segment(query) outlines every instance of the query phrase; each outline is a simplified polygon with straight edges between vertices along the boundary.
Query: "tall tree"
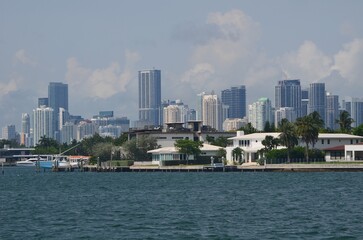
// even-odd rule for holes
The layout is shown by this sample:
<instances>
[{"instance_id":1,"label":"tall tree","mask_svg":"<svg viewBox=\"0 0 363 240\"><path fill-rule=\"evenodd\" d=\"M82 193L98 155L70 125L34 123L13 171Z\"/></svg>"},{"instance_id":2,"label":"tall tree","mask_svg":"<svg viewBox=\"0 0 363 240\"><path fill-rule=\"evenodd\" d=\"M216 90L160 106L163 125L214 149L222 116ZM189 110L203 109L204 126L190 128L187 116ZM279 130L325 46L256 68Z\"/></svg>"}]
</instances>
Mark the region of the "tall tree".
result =
<instances>
[{"instance_id":1,"label":"tall tree","mask_svg":"<svg viewBox=\"0 0 363 240\"><path fill-rule=\"evenodd\" d=\"M362 124L357 127L353 129L353 134L359 136L363 136L363 124Z\"/></svg>"},{"instance_id":2,"label":"tall tree","mask_svg":"<svg viewBox=\"0 0 363 240\"><path fill-rule=\"evenodd\" d=\"M189 156L192 155L195 157L194 159L196 159L196 157L200 155L201 151L201 149L200 149L203 145L203 143L199 141L195 141L187 139L180 139L176 141L174 145L178 150L181 153L186 155L187 164L188 164Z\"/></svg>"},{"instance_id":3,"label":"tall tree","mask_svg":"<svg viewBox=\"0 0 363 240\"><path fill-rule=\"evenodd\" d=\"M264 145L265 151L269 151L275 148L279 145L279 139L274 138L273 136L267 135L264 140L261 141L262 145Z\"/></svg>"},{"instance_id":4,"label":"tall tree","mask_svg":"<svg viewBox=\"0 0 363 240\"><path fill-rule=\"evenodd\" d=\"M151 156L146 152L160 147L157 143L157 139L153 137L147 136L139 136L141 137L131 139L123 144L122 147L125 152L125 154L129 159L141 161L149 161L151 160Z\"/></svg>"},{"instance_id":5,"label":"tall tree","mask_svg":"<svg viewBox=\"0 0 363 240\"><path fill-rule=\"evenodd\" d=\"M304 143L305 141L305 153L306 161L309 161L308 150L309 152L309 147L310 143L313 147L314 146L317 140L319 135L319 131L322 127L324 123L321 119L319 113L318 115L317 111L306 116L299 118L296 121L297 131L298 137L299 135Z\"/></svg>"},{"instance_id":6,"label":"tall tree","mask_svg":"<svg viewBox=\"0 0 363 240\"><path fill-rule=\"evenodd\" d=\"M352 129L352 127L351 125L354 121L351 117L349 113L349 112L345 111L341 111L339 115L339 119L335 119L337 120L335 122L339 124L340 130L340 132L345 133L351 133Z\"/></svg>"},{"instance_id":7,"label":"tall tree","mask_svg":"<svg viewBox=\"0 0 363 240\"><path fill-rule=\"evenodd\" d=\"M280 143L285 146L286 146L287 150L287 160L289 164L290 162L290 152L298 143L298 137L296 131L295 126L285 118L283 119L282 119L280 124L279 127L281 134L279 135Z\"/></svg>"}]
</instances>

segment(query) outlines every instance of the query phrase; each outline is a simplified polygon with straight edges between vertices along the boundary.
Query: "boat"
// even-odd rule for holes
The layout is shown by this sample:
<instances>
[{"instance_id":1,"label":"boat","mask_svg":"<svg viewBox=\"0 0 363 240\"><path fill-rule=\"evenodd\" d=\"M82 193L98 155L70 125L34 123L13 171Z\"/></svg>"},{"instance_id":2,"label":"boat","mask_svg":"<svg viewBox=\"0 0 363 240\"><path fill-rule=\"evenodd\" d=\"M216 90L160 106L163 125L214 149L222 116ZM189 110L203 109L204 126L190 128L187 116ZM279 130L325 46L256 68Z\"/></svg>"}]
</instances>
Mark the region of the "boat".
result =
<instances>
[{"instance_id":1,"label":"boat","mask_svg":"<svg viewBox=\"0 0 363 240\"><path fill-rule=\"evenodd\" d=\"M37 159L31 158L32 159L28 159L19 161L16 162L16 166L20 166L29 167L36 166L36 163Z\"/></svg>"},{"instance_id":2,"label":"boat","mask_svg":"<svg viewBox=\"0 0 363 240\"><path fill-rule=\"evenodd\" d=\"M16 166L24 166L29 167L27 166L33 167L31 166L36 166L37 162L37 161L42 162L42 161L46 161L46 159L42 158L29 158L29 159L18 161L16 162Z\"/></svg>"}]
</instances>

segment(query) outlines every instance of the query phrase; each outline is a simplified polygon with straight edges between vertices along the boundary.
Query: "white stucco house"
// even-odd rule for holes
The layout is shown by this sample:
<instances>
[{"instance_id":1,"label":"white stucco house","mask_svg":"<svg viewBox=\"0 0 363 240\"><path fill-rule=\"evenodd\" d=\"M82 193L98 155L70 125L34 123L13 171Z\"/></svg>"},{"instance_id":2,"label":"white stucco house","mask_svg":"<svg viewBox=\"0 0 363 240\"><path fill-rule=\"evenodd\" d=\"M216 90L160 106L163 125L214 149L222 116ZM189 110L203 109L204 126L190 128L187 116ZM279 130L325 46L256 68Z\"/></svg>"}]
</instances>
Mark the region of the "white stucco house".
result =
<instances>
[{"instance_id":1,"label":"white stucco house","mask_svg":"<svg viewBox=\"0 0 363 240\"><path fill-rule=\"evenodd\" d=\"M363 143L357 143L359 144L346 145L342 145L334 147L324 149L325 153L325 159L327 162L332 161L363 161Z\"/></svg>"},{"instance_id":2,"label":"white stucco house","mask_svg":"<svg viewBox=\"0 0 363 240\"><path fill-rule=\"evenodd\" d=\"M178 152L177 148L173 147L163 147L161 148L148 151L148 153L152 154L152 164L164 165L163 164L163 162L168 161L173 161L186 160L186 158L185 154L182 154ZM203 146L199 149L201 149L201 156L210 157L216 158L218 152L222 147L203 143ZM189 156L188 160L192 161L194 160L194 156Z\"/></svg>"},{"instance_id":3,"label":"white stucco house","mask_svg":"<svg viewBox=\"0 0 363 240\"><path fill-rule=\"evenodd\" d=\"M226 150L227 153L226 156L227 161L233 159L232 152L236 147L240 147L244 152L244 161L247 163L255 162L259 157L257 153L260 150L264 148L262 142L266 136L271 136L275 138L278 138L280 134L279 132L262 133L257 133L249 134L245 135L243 131L237 131L236 137L229 138L229 140L232 140L232 145L227 147ZM349 150L351 145L356 145L362 141L363 137L348 134L334 133L320 133L317 141L314 147L321 150L337 147L343 145L347 145ZM300 140L299 143L300 146L305 146L305 143Z\"/></svg>"}]
</instances>

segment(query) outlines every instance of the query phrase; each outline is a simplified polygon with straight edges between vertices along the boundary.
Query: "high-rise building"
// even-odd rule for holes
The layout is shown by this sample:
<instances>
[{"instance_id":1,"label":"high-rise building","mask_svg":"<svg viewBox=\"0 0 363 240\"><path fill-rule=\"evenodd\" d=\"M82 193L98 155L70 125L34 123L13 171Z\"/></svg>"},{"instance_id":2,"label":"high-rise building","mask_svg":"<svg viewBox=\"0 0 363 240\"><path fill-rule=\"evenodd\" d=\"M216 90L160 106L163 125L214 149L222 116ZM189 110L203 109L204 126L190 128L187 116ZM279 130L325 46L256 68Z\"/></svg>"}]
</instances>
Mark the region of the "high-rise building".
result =
<instances>
[{"instance_id":1,"label":"high-rise building","mask_svg":"<svg viewBox=\"0 0 363 240\"><path fill-rule=\"evenodd\" d=\"M33 112L33 133L34 145L38 144L39 140L44 136L49 138L53 138L54 137L53 124L53 109L49 107L46 107L42 106L42 107L34 109Z\"/></svg>"},{"instance_id":2,"label":"high-rise building","mask_svg":"<svg viewBox=\"0 0 363 240\"><path fill-rule=\"evenodd\" d=\"M335 130L339 128L339 124L335 122L338 118L339 120L339 97L336 95L332 95L329 93L327 93L326 100L326 116L325 127L330 129Z\"/></svg>"},{"instance_id":3,"label":"high-rise building","mask_svg":"<svg viewBox=\"0 0 363 240\"><path fill-rule=\"evenodd\" d=\"M151 125L158 126L162 124L161 103L161 70L144 70L138 72L139 90L139 122L145 122L146 125Z\"/></svg>"},{"instance_id":4,"label":"high-rise building","mask_svg":"<svg viewBox=\"0 0 363 240\"><path fill-rule=\"evenodd\" d=\"M16 134L17 136L16 132L15 125L8 125L2 128L2 138L6 140L16 140Z\"/></svg>"},{"instance_id":5,"label":"high-rise building","mask_svg":"<svg viewBox=\"0 0 363 240\"><path fill-rule=\"evenodd\" d=\"M202 93L197 94L196 111L196 119L194 120L202 121L203 117L203 96L207 94L204 92L200 92Z\"/></svg>"},{"instance_id":6,"label":"high-rise building","mask_svg":"<svg viewBox=\"0 0 363 240\"><path fill-rule=\"evenodd\" d=\"M308 89L305 89L301 90L301 117L307 116L308 114L309 95L309 91Z\"/></svg>"},{"instance_id":7,"label":"high-rise building","mask_svg":"<svg viewBox=\"0 0 363 240\"><path fill-rule=\"evenodd\" d=\"M326 113L325 115L326 109L325 111L326 104L326 100L325 83L312 83L311 85L310 83L309 94L309 102L308 107L309 105L309 110L308 114L309 114L315 111L318 112L321 118L325 123L326 119Z\"/></svg>"},{"instance_id":8,"label":"high-rise building","mask_svg":"<svg viewBox=\"0 0 363 240\"><path fill-rule=\"evenodd\" d=\"M252 126L261 132L264 128L266 123L268 122L273 125L274 120L273 115L273 111L272 107L271 102L268 98L260 98L258 101L250 105L249 106L249 115L248 119Z\"/></svg>"},{"instance_id":9,"label":"high-rise building","mask_svg":"<svg viewBox=\"0 0 363 240\"><path fill-rule=\"evenodd\" d=\"M48 98L38 98L38 107L44 106L47 107L49 106Z\"/></svg>"},{"instance_id":10,"label":"high-rise building","mask_svg":"<svg viewBox=\"0 0 363 240\"><path fill-rule=\"evenodd\" d=\"M25 146L28 147L31 145L29 141L30 141L30 117L28 113L22 113L22 120L21 129L20 140L20 144Z\"/></svg>"},{"instance_id":11,"label":"high-rise building","mask_svg":"<svg viewBox=\"0 0 363 240\"><path fill-rule=\"evenodd\" d=\"M278 109L286 107L293 107L296 114L298 118L299 116L300 118L302 109L301 108L302 101L301 91L300 80L281 80L283 81L279 81L277 86L275 86L275 109Z\"/></svg>"},{"instance_id":12,"label":"high-rise building","mask_svg":"<svg viewBox=\"0 0 363 240\"><path fill-rule=\"evenodd\" d=\"M246 117L244 118L228 118L224 120L223 125L223 130L226 131L235 131L248 124L248 121Z\"/></svg>"},{"instance_id":13,"label":"high-rise building","mask_svg":"<svg viewBox=\"0 0 363 240\"><path fill-rule=\"evenodd\" d=\"M354 121L352 124L352 127L357 127L362 124L363 124L363 99L359 98L352 98L351 102L346 104L349 108L350 106L350 111L347 111L350 113L351 117Z\"/></svg>"},{"instance_id":14,"label":"high-rise building","mask_svg":"<svg viewBox=\"0 0 363 240\"><path fill-rule=\"evenodd\" d=\"M225 115L224 117L222 105L218 96L213 93L207 95L203 95L202 104L202 117L203 125L209 126L219 131L221 131L223 127L223 122L226 117Z\"/></svg>"},{"instance_id":15,"label":"high-rise building","mask_svg":"<svg viewBox=\"0 0 363 240\"><path fill-rule=\"evenodd\" d=\"M229 89L222 90L221 95L221 97L222 103L229 106L228 113L228 118L242 118L246 116L246 90L245 86L241 85L242 86L232 87Z\"/></svg>"},{"instance_id":16,"label":"high-rise building","mask_svg":"<svg viewBox=\"0 0 363 240\"><path fill-rule=\"evenodd\" d=\"M53 110L53 120L52 118L53 124L53 128L52 126L53 131L59 131L59 114L60 108L62 108L66 111L69 111L68 104L68 84L66 84L59 82L50 82L48 88L48 107L52 108Z\"/></svg>"},{"instance_id":17,"label":"high-rise building","mask_svg":"<svg viewBox=\"0 0 363 240\"><path fill-rule=\"evenodd\" d=\"M180 100L176 100L174 101L169 101L169 105L163 107L163 113L164 127L166 127L166 124L171 123L183 123L186 128L188 120L190 120L189 111L188 105L184 105L184 103Z\"/></svg>"},{"instance_id":18,"label":"high-rise building","mask_svg":"<svg viewBox=\"0 0 363 240\"><path fill-rule=\"evenodd\" d=\"M77 141L81 141L83 139L87 137L91 137L92 136L96 133L98 132L98 128L97 124L94 123L90 121L81 121L77 126Z\"/></svg>"},{"instance_id":19,"label":"high-rise building","mask_svg":"<svg viewBox=\"0 0 363 240\"><path fill-rule=\"evenodd\" d=\"M73 140L75 140L77 137L77 127L74 123L68 122L63 125L61 130L60 131L61 141L59 141L63 144L64 143L71 144Z\"/></svg>"},{"instance_id":20,"label":"high-rise building","mask_svg":"<svg viewBox=\"0 0 363 240\"><path fill-rule=\"evenodd\" d=\"M280 124L282 119L286 119L290 122L294 122L296 120L297 116L295 109L296 108L290 107L281 107L283 108L276 109L275 112L275 127L278 128L279 124Z\"/></svg>"}]
</instances>

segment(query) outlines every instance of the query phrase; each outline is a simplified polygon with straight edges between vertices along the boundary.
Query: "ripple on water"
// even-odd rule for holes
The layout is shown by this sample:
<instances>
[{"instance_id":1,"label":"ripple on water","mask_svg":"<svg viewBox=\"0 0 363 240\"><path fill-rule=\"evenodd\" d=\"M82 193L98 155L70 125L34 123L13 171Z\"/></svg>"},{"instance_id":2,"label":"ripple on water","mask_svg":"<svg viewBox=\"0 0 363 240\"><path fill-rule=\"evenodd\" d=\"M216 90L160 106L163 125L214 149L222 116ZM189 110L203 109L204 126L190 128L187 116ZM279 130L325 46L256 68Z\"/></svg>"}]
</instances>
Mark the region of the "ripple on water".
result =
<instances>
[{"instance_id":1,"label":"ripple on water","mask_svg":"<svg viewBox=\"0 0 363 240\"><path fill-rule=\"evenodd\" d=\"M362 224L363 220L361 203L363 178L362 173L75 173L36 173L28 169L12 168L7 170L0 178L0 201L1 221L0 236L5 239L224 239L363 239Z\"/></svg>"}]
</instances>

